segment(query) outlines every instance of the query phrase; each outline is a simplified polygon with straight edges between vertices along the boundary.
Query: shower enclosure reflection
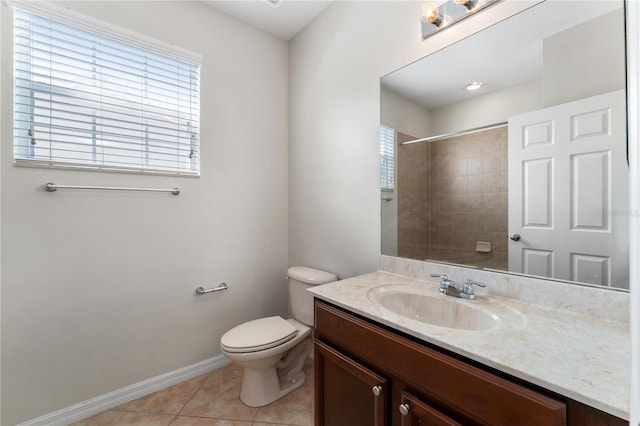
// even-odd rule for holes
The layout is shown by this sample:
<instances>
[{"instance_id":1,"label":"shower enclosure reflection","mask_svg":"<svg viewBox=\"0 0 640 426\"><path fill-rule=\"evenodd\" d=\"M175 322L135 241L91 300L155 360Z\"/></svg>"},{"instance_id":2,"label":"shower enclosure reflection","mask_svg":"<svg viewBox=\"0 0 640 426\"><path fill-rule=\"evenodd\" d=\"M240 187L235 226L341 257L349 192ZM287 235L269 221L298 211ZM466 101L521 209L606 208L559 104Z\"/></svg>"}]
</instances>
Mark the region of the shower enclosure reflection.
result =
<instances>
[{"instance_id":1,"label":"shower enclosure reflection","mask_svg":"<svg viewBox=\"0 0 640 426\"><path fill-rule=\"evenodd\" d=\"M508 267L506 235L508 231L507 214L507 126L503 125L498 127L445 138L438 138L430 142L399 145L397 152L398 173L397 177L398 223L398 256L419 259L427 259L504 270ZM478 252L476 246L478 241L490 243L490 251ZM398 142L402 143L415 138L398 132Z\"/></svg>"}]
</instances>

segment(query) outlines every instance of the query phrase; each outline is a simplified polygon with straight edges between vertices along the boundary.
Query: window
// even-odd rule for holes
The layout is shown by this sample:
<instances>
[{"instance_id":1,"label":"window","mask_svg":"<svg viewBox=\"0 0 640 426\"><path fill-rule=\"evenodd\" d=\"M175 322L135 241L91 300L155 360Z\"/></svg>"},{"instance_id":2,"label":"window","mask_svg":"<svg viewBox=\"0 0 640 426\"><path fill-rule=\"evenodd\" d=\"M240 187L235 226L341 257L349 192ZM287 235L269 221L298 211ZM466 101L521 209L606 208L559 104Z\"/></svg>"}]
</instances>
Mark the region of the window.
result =
<instances>
[{"instance_id":1,"label":"window","mask_svg":"<svg viewBox=\"0 0 640 426\"><path fill-rule=\"evenodd\" d=\"M169 174L200 175L199 146L200 61L151 48L113 37L114 31L99 33L21 9L14 9L14 162L19 165L77 167L106 170L147 172Z\"/></svg>"},{"instance_id":2,"label":"window","mask_svg":"<svg viewBox=\"0 0 640 426\"><path fill-rule=\"evenodd\" d=\"M395 186L395 129L385 125L380 125L379 131L380 147L380 169L381 189L386 190L394 190Z\"/></svg>"}]
</instances>

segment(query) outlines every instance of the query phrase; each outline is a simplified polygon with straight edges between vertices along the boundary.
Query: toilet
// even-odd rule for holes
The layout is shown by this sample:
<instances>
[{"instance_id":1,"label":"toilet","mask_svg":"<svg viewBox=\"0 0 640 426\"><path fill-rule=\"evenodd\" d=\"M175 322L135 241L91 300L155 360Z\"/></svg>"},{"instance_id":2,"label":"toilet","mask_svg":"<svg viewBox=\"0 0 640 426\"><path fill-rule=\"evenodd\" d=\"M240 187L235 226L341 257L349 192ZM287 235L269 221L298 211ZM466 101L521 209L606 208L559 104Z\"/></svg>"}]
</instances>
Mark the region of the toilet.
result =
<instances>
[{"instance_id":1,"label":"toilet","mask_svg":"<svg viewBox=\"0 0 640 426\"><path fill-rule=\"evenodd\" d=\"M293 318L287 319L277 316L262 318L246 322L231 329L222 336L220 344L223 353L228 359L244 368L240 398L243 403L252 407L258 407L271 403L302 385L306 379L303 369L305 359L310 355L313 345L311 334L314 323L313 302L313 295L305 290L312 286L337 281L337 275L308 267L290 267L288 273L289 295L291 311Z\"/></svg>"}]
</instances>

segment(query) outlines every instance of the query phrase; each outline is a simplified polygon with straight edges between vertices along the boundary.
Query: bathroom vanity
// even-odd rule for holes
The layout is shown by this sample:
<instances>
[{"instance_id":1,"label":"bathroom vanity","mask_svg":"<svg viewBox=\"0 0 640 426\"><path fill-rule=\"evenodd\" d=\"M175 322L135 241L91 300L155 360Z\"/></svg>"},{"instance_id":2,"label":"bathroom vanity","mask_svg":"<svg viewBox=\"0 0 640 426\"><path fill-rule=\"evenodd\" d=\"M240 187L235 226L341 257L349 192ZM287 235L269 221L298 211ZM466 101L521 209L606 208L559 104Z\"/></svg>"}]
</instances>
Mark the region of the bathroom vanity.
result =
<instances>
[{"instance_id":1,"label":"bathroom vanity","mask_svg":"<svg viewBox=\"0 0 640 426\"><path fill-rule=\"evenodd\" d=\"M509 425L623 425L627 423L622 417L628 416L628 352L619 353L614 345L628 346L627 325L590 319L575 314L552 312L541 307L480 295L477 301L457 300L439 294L436 283L379 272L314 288L315 297L315 425L465 425L470 424ZM442 302L454 306L454 311L439 313L440 319L420 317L409 302L430 303L432 293L434 303ZM406 313L387 303L381 294L393 301L406 290ZM463 320L475 311L491 315L491 321L477 325L478 316L468 323ZM588 345L601 335L607 335L605 348L595 344ZM613 366L605 359L614 354L623 366ZM451 315L459 317L448 324L432 324ZM581 335L572 340L571 334Z\"/></svg>"}]
</instances>

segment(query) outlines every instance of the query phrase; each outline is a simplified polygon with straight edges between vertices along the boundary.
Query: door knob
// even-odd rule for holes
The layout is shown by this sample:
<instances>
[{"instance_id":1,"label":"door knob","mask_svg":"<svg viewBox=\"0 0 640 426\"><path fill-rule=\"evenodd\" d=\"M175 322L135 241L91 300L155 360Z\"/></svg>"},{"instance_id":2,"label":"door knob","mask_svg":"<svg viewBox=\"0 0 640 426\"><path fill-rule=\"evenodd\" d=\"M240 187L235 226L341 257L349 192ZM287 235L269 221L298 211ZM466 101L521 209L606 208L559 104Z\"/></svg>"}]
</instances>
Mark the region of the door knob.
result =
<instances>
[{"instance_id":1,"label":"door knob","mask_svg":"<svg viewBox=\"0 0 640 426\"><path fill-rule=\"evenodd\" d=\"M514 241L519 241L521 237L519 234L515 233L509 236L510 239Z\"/></svg>"},{"instance_id":2,"label":"door knob","mask_svg":"<svg viewBox=\"0 0 640 426\"><path fill-rule=\"evenodd\" d=\"M410 412L410 408L409 404L405 404L400 404L399 409L400 412L402 416L408 416Z\"/></svg>"},{"instance_id":3,"label":"door knob","mask_svg":"<svg viewBox=\"0 0 640 426\"><path fill-rule=\"evenodd\" d=\"M376 396L380 396L382 392L382 386L377 385L372 387L372 393Z\"/></svg>"}]
</instances>

